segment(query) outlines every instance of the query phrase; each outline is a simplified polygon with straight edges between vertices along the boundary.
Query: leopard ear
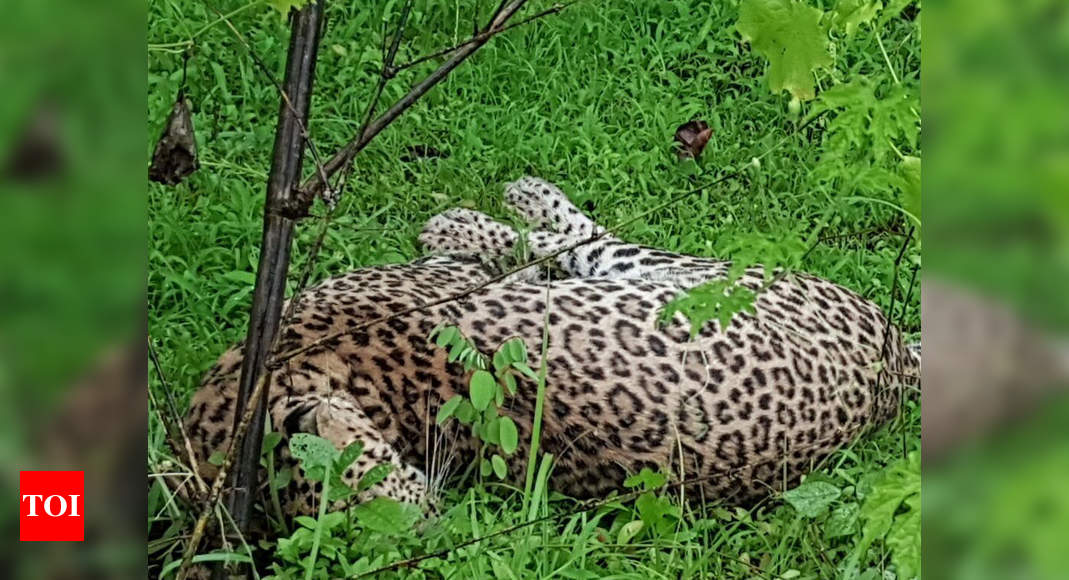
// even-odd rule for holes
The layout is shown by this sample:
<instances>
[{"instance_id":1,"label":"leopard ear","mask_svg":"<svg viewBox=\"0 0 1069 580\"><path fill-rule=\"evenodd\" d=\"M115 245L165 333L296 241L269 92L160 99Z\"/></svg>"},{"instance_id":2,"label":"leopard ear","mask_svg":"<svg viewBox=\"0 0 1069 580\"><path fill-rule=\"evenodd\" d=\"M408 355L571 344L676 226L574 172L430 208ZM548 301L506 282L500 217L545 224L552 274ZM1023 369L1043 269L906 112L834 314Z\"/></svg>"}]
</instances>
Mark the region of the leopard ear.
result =
<instances>
[{"instance_id":1,"label":"leopard ear","mask_svg":"<svg viewBox=\"0 0 1069 580\"><path fill-rule=\"evenodd\" d=\"M309 433L318 435L318 433L315 410L319 407L319 400L305 400L294 400L292 405L287 406L282 422L283 432L287 435L291 435L297 433Z\"/></svg>"}]
</instances>

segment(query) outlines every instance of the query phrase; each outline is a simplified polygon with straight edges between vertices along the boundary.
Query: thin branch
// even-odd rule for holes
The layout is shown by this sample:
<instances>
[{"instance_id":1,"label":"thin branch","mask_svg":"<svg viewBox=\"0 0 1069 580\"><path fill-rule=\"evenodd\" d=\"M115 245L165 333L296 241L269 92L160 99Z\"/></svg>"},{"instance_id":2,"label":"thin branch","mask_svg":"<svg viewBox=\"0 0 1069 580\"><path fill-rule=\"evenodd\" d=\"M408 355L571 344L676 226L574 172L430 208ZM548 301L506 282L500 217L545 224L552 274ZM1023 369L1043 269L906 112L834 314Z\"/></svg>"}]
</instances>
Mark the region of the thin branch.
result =
<instances>
[{"instance_id":1,"label":"thin branch","mask_svg":"<svg viewBox=\"0 0 1069 580\"><path fill-rule=\"evenodd\" d=\"M479 40L523 25L546 16L559 13L581 0L572 0L565 3L557 3L545 10L516 22L507 25L496 31L486 30L478 32L466 40L458 44L417 58L396 67L395 71L399 72L452 53Z\"/></svg>"},{"instance_id":2,"label":"thin branch","mask_svg":"<svg viewBox=\"0 0 1069 580\"><path fill-rule=\"evenodd\" d=\"M505 23L521 8L526 4L527 0L512 0L488 26L488 34L482 35L473 42L458 49L453 56L423 80L418 83L404 96L379 117L372 122L351 141L331 157L325 165L325 174L314 175L304 182L297 193L296 208L305 207L328 185L327 178L349 164L375 137L415 103L494 36L502 31Z\"/></svg>"},{"instance_id":3,"label":"thin branch","mask_svg":"<svg viewBox=\"0 0 1069 580\"><path fill-rule=\"evenodd\" d=\"M172 415L173 428L180 434L184 449L200 493L206 494L208 490L207 485L200 475L199 464L193 452L191 442L181 420L181 414L174 399L169 383L164 373L151 337L148 337L147 342L149 355L156 373L165 393L169 409ZM178 452L178 446L172 434L171 439L176 452ZM148 394L152 395L150 387Z\"/></svg>"}]
</instances>

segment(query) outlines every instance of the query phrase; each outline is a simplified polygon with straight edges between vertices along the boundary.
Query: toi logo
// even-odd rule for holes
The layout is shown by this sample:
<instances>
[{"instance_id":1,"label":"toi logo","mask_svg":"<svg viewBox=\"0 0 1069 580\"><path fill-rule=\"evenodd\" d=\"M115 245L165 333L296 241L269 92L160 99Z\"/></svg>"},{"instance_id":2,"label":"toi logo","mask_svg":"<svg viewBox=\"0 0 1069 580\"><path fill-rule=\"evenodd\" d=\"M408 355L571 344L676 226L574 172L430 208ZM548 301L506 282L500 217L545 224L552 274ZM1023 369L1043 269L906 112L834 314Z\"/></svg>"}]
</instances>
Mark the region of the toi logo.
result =
<instances>
[{"instance_id":1,"label":"toi logo","mask_svg":"<svg viewBox=\"0 0 1069 580\"><path fill-rule=\"evenodd\" d=\"M84 471L20 471L20 541L84 541Z\"/></svg>"}]
</instances>

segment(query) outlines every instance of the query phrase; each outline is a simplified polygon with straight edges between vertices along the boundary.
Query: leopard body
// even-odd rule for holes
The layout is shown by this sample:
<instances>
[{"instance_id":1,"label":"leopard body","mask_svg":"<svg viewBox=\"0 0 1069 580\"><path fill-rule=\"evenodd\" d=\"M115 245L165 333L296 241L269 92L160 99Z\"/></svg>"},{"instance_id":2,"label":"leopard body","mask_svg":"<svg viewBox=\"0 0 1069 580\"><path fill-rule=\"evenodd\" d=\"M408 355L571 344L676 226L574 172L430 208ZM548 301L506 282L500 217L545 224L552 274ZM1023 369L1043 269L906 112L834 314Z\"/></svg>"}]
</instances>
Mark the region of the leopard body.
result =
<instances>
[{"instance_id":1,"label":"leopard body","mask_svg":"<svg viewBox=\"0 0 1069 580\"><path fill-rule=\"evenodd\" d=\"M385 495L407 501L425 501L431 476L466 465L478 451L478 441L454 421L439 427L435 420L439 407L457 393L466 394L469 374L427 338L441 324L455 324L484 353L512 337L524 340L534 369L540 367L544 331L548 341L541 449L555 457L551 482L555 489L576 497L600 496L620 487L627 476L649 466L680 479L698 479L695 494L726 502L747 502L791 484L823 458L867 430L895 416L905 389L917 383L920 362L876 304L837 284L801 273L767 275L761 267L748 268L737 283L756 292L752 312L738 312L726 329L711 320L694 337L681 314L662 325L658 321L665 304L697 284L726 277L731 263L682 255L622 242L582 215L554 185L526 177L506 187L506 200L534 228L524 241L534 254L552 260L569 278L545 281L542 269L534 266L497 281L484 256L509 254L521 240L515 230L470 210L451 210L429 220L420 239L435 255L409 264L364 268L327 280L301 294L291 322L282 330L278 353L296 353L270 374L268 400L272 424L285 435L313 431L341 448L359 439L367 450L343 477L352 486L375 464L387 462L396 466L386 479L359 497ZM239 345L223 355L195 394L187 422L203 477L213 478L216 469L205 459L228 446L243 350ZM530 441L537 389L531 380L521 380L517 395L508 399L504 410L517 424L520 442ZM316 487L296 475L283 499L291 513L309 513L316 504ZM528 447L523 443L508 463L511 480L522 482Z\"/></svg>"}]
</instances>

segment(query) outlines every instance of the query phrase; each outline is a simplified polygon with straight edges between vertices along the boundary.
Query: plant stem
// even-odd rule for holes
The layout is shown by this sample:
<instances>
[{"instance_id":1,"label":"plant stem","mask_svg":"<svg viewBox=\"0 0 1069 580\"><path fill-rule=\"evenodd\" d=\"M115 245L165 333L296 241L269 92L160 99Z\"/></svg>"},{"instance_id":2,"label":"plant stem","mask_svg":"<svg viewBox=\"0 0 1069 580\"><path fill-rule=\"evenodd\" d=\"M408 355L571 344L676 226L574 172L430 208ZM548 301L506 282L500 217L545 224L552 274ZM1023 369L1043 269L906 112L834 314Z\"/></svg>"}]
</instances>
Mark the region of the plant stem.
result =
<instances>
[{"instance_id":1,"label":"plant stem","mask_svg":"<svg viewBox=\"0 0 1069 580\"><path fill-rule=\"evenodd\" d=\"M528 462L526 473L524 492L525 502L530 506L532 501L531 494L540 442L546 385L546 378L548 370L547 363L547 356L549 341L550 285L546 286L546 303L537 387L537 390ZM533 519L533 513L530 513L528 519Z\"/></svg>"},{"instance_id":2,"label":"plant stem","mask_svg":"<svg viewBox=\"0 0 1069 580\"><path fill-rule=\"evenodd\" d=\"M323 486L320 498L319 512L316 526L313 536L313 542L308 564L306 568L305 580L311 580L313 576L315 561L316 560L321 539L323 523L326 513L326 508L329 501L331 466L330 462L327 462L324 472Z\"/></svg>"}]
</instances>

